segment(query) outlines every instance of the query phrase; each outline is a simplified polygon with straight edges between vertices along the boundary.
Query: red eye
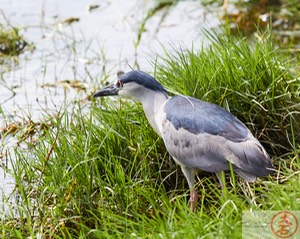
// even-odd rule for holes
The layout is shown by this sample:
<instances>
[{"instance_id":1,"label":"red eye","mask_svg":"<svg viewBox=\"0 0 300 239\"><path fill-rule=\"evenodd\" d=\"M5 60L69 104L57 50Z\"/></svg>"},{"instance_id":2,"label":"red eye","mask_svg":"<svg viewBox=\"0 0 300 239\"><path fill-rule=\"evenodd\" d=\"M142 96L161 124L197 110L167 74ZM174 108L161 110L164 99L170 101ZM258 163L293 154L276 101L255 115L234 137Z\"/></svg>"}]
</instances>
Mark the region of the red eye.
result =
<instances>
[{"instance_id":1,"label":"red eye","mask_svg":"<svg viewBox=\"0 0 300 239\"><path fill-rule=\"evenodd\" d=\"M118 87L123 87L123 83L119 80L117 84L118 84Z\"/></svg>"}]
</instances>

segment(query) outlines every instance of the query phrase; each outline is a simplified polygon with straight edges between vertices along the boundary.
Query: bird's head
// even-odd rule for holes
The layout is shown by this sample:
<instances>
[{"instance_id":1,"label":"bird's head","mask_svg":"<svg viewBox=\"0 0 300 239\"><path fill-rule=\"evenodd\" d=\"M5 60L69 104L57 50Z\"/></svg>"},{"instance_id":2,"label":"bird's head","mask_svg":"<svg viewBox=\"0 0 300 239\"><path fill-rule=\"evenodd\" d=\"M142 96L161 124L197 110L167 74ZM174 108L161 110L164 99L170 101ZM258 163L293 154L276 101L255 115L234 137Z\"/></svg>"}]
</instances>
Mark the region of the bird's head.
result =
<instances>
[{"instance_id":1,"label":"bird's head","mask_svg":"<svg viewBox=\"0 0 300 239\"><path fill-rule=\"evenodd\" d=\"M131 71L127 73L122 75L118 79L116 83L107 86L101 89L93 95L96 97L109 96L118 95L128 97L141 101L143 100L143 97L146 97L152 93L163 93L167 98L167 92L163 87L155 78L144 72L140 71Z\"/></svg>"}]
</instances>

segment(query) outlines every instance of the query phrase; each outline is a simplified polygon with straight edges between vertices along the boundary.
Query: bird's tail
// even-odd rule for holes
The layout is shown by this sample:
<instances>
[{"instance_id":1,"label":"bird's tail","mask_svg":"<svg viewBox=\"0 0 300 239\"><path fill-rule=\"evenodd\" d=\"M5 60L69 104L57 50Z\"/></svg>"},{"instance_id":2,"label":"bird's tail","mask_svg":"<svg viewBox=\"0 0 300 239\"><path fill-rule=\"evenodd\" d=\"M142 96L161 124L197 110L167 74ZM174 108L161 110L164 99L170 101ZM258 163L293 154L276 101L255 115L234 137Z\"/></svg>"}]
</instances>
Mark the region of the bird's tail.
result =
<instances>
[{"instance_id":1,"label":"bird's tail","mask_svg":"<svg viewBox=\"0 0 300 239\"><path fill-rule=\"evenodd\" d=\"M235 171L242 177L246 180L250 182L255 181L256 177L261 177L266 176L270 174L274 171L272 163L270 158L268 154L262 145L251 135L251 137L247 140L243 142L232 142L230 146L232 148L232 152L234 152L234 156L229 160L235 167Z\"/></svg>"}]
</instances>

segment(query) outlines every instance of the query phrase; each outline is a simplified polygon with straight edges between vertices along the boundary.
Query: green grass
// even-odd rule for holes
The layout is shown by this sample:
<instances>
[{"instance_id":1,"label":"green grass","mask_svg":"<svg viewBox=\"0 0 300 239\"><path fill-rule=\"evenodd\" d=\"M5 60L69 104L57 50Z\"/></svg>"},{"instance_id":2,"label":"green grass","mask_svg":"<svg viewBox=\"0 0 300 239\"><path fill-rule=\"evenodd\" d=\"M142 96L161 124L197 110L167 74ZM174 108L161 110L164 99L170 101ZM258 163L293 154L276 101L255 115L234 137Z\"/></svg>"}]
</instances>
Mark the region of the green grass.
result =
<instances>
[{"instance_id":1,"label":"green grass","mask_svg":"<svg viewBox=\"0 0 300 239\"><path fill-rule=\"evenodd\" d=\"M214 175L199 175L198 189L200 198L196 213L191 212L188 206L188 186L179 168L166 152L162 141L149 126L140 106L129 101L105 99L94 100L88 105L79 104L67 106L54 116L45 116L43 124L35 124L35 134L22 140L21 145L15 148L16 160L11 173L16 179L15 194L20 195L19 203L10 207L15 216L8 217L0 222L0 234L2 238L34 238L40 236L44 238L241 238L242 210L299 210L300 186L299 135L299 77L289 71L289 62L282 59L270 44L265 42L255 43L251 48L245 40L234 41L224 37L215 40L211 47L194 52L182 51L168 54L162 65L155 65L155 76L172 91L190 95L222 105L238 116L264 144L273 158L278 171L268 178L262 178L248 186L237 176L230 172L226 175L227 189L224 197ZM22 131L16 134L22 137Z\"/></svg>"}]
</instances>

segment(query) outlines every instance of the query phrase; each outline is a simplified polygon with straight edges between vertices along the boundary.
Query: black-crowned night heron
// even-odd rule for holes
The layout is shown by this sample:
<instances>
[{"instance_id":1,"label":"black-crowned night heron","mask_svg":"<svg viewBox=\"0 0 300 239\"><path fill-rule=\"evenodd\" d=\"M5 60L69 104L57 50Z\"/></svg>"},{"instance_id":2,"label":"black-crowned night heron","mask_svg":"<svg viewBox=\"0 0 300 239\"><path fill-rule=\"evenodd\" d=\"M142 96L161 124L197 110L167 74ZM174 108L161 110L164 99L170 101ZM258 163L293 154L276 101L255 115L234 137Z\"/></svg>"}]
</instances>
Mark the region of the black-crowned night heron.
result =
<instances>
[{"instance_id":1,"label":"black-crowned night heron","mask_svg":"<svg viewBox=\"0 0 300 239\"><path fill-rule=\"evenodd\" d=\"M195 183L195 174L200 170L216 173L223 189L221 176L224 170L230 170L231 163L233 170L247 181L252 182L259 176L268 176L272 171L272 166L270 158L264 148L243 123L225 109L217 105L199 100L194 98L182 95L170 97L164 87L151 76L141 71L131 71L119 77L116 83L103 88L93 95L94 97L118 95L132 98L142 103L144 111L149 122L153 128L162 138L169 153L173 158L181 167L190 187L190 207L194 211L198 198L197 192L194 187Z\"/></svg>"}]
</instances>

